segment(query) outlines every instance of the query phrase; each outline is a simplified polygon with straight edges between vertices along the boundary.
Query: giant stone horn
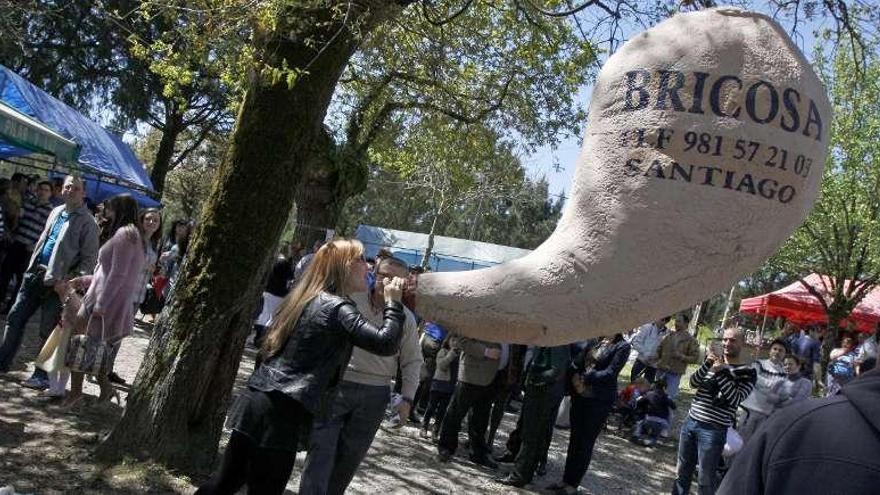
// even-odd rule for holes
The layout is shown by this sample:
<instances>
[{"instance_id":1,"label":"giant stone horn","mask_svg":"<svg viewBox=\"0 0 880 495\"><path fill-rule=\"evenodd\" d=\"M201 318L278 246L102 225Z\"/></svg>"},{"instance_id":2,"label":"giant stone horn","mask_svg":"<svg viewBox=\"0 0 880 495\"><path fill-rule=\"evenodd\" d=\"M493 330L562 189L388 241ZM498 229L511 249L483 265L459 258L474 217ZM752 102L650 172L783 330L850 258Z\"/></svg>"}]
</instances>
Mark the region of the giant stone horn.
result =
<instances>
[{"instance_id":1,"label":"giant stone horn","mask_svg":"<svg viewBox=\"0 0 880 495\"><path fill-rule=\"evenodd\" d=\"M831 114L826 92L809 63L779 25L765 15L729 8L718 8L676 15L627 42L603 67L594 88L587 129L568 204L553 235L526 257L491 268L468 272L426 274L419 278L416 293L419 314L460 334L486 340L548 345L615 333L681 309L725 290L768 258L804 220L817 195L827 151Z\"/></svg>"}]
</instances>

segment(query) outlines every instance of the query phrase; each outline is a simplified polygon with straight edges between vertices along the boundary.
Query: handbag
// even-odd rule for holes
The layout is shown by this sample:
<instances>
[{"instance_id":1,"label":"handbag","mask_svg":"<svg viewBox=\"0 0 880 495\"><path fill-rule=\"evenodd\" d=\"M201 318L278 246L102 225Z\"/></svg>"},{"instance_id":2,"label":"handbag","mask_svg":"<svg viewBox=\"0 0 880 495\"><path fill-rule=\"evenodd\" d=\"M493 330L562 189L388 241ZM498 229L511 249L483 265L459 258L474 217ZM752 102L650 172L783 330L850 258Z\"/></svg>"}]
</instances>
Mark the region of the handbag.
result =
<instances>
[{"instance_id":1,"label":"handbag","mask_svg":"<svg viewBox=\"0 0 880 495\"><path fill-rule=\"evenodd\" d=\"M739 452L742 448L744 443L742 438L738 431L732 427L728 427L726 434L725 444L723 448L723 454L725 457L729 457Z\"/></svg>"},{"instance_id":2,"label":"handbag","mask_svg":"<svg viewBox=\"0 0 880 495\"><path fill-rule=\"evenodd\" d=\"M161 295L161 291L157 293L156 288L150 284L147 289L144 300L139 306L141 313L145 315L153 315L161 313L162 310L165 304L165 299L163 295Z\"/></svg>"},{"instance_id":3,"label":"handbag","mask_svg":"<svg viewBox=\"0 0 880 495\"><path fill-rule=\"evenodd\" d=\"M81 296L71 289L63 304L61 320L49 337L35 360L35 365L49 373L62 371L64 369L70 337L78 323L76 316L81 304Z\"/></svg>"},{"instance_id":4,"label":"handbag","mask_svg":"<svg viewBox=\"0 0 880 495\"><path fill-rule=\"evenodd\" d=\"M49 373L61 371L64 366L63 361L66 357L67 348L69 343L70 329L58 324L49 337L35 360L35 366Z\"/></svg>"},{"instance_id":5,"label":"handbag","mask_svg":"<svg viewBox=\"0 0 880 495\"><path fill-rule=\"evenodd\" d=\"M105 376L109 370L112 353L112 346L105 342L104 319L101 317L102 330L100 339L91 336L87 333L74 335L70 339L65 364L73 372L78 372L98 376Z\"/></svg>"},{"instance_id":6,"label":"handbag","mask_svg":"<svg viewBox=\"0 0 880 495\"><path fill-rule=\"evenodd\" d=\"M561 428L570 428L570 396L564 396L560 405L556 418L555 425Z\"/></svg>"}]
</instances>

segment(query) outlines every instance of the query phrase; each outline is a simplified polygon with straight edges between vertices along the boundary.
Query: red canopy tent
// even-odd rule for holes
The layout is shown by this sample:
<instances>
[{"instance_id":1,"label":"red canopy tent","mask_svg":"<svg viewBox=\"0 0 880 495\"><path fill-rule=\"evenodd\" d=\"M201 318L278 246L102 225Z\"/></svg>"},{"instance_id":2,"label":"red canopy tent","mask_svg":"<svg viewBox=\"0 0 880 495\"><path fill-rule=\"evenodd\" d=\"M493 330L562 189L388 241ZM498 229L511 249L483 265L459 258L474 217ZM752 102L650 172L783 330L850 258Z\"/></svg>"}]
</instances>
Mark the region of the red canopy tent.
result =
<instances>
[{"instance_id":1,"label":"red canopy tent","mask_svg":"<svg viewBox=\"0 0 880 495\"><path fill-rule=\"evenodd\" d=\"M778 290L767 294L742 300L740 304L740 312L757 314L768 317L783 317L787 320L798 324L821 323L827 323L827 317L821 303L798 281ZM864 332L872 332L880 318L880 286L867 294L846 320L855 324L857 330ZM829 277L816 274L811 274L803 280L830 300L829 291L825 288L831 286Z\"/></svg>"}]
</instances>

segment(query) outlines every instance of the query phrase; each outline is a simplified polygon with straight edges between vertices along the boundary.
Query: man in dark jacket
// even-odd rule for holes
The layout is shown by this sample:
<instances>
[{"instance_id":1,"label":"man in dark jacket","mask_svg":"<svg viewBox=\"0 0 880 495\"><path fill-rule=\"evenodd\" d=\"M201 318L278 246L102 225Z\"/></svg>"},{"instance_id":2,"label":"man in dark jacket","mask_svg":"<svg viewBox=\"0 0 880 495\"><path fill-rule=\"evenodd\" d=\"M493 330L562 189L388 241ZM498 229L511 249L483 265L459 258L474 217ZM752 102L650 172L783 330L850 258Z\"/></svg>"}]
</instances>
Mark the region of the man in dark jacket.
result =
<instances>
[{"instance_id":1,"label":"man in dark jacket","mask_svg":"<svg viewBox=\"0 0 880 495\"><path fill-rule=\"evenodd\" d=\"M8 315L0 351L0 373L8 372L21 345L27 322L40 309L39 335L42 347L60 317L62 304L59 294L64 294L66 290L66 281L73 277L91 274L96 266L99 243L99 230L94 217L84 204L85 184L80 178L69 176L65 179L63 193L65 204L54 209L49 216L32 254L22 284ZM30 378L21 385L41 390L49 389L48 373L37 367Z\"/></svg>"},{"instance_id":2,"label":"man in dark jacket","mask_svg":"<svg viewBox=\"0 0 880 495\"><path fill-rule=\"evenodd\" d=\"M612 337L589 342L582 353L573 359L571 373L571 409L570 413L571 431L562 481L548 487L558 494L571 495L577 493L580 484L589 467L596 441L617 397L617 388L618 376L628 359L631 349L630 345L619 332Z\"/></svg>"},{"instance_id":3,"label":"man in dark jacket","mask_svg":"<svg viewBox=\"0 0 880 495\"><path fill-rule=\"evenodd\" d=\"M718 495L748 495L794 493L800 495L823 494L867 494L880 492L880 381L880 370L874 370L847 384L840 394L822 399L803 401L778 412L768 419L737 456L718 491Z\"/></svg>"},{"instance_id":4,"label":"man in dark jacket","mask_svg":"<svg viewBox=\"0 0 880 495\"><path fill-rule=\"evenodd\" d=\"M512 472L497 481L503 484L518 487L522 487L531 482L540 460L542 448L546 441L546 437L553 433L546 426L551 420L551 416L555 418L556 404L552 397L554 386L564 374L570 361L569 349L567 345L552 347L538 347L534 349L534 355L528 368L525 380L525 396L521 414L522 438L521 446L515 458L515 465Z\"/></svg>"},{"instance_id":5,"label":"man in dark jacket","mask_svg":"<svg viewBox=\"0 0 880 495\"><path fill-rule=\"evenodd\" d=\"M438 444L438 461L448 462L457 449L459 432L462 421L469 411L473 410L468 423L468 434L471 453L469 458L474 463L493 469L498 465L491 459L486 440L492 398L501 380L505 379L509 355L505 345L461 337L454 340L453 347L462 351L457 384L447 411L442 422Z\"/></svg>"}]
</instances>

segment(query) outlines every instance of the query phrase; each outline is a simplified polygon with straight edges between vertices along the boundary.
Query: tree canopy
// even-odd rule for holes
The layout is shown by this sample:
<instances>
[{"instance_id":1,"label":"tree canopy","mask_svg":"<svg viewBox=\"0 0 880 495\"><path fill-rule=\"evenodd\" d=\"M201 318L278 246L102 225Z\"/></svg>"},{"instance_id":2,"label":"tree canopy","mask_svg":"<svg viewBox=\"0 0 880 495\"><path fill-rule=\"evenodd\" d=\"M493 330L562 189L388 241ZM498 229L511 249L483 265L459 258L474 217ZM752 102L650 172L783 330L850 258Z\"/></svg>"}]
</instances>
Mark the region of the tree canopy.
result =
<instances>
[{"instance_id":1,"label":"tree canopy","mask_svg":"<svg viewBox=\"0 0 880 495\"><path fill-rule=\"evenodd\" d=\"M834 115L831 131L829 156L824 171L821 194L805 224L797 230L772 261L782 271L802 277L814 272L830 276L830 287L824 288L832 295L831 300L825 300L811 286L805 285L823 304L833 327L853 309L864 296L880 282L880 151L877 144L880 139L880 59L873 49L863 55L866 65L860 68L846 46L831 58L827 58L823 50L817 52L815 64L830 94Z\"/></svg>"},{"instance_id":2,"label":"tree canopy","mask_svg":"<svg viewBox=\"0 0 880 495\"><path fill-rule=\"evenodd\" d=\"M189 470L211 465L260 282L294 202L318 223L332 226L346 199L366 187L369 178L400 182L403 196L416 189L428 205L457 209L505 208L552 222L557 201L505 202L505 194L541 192L543 185L522 180L518 154L580 132L584 115L574 96L594 72L602 50L612 51L629 35L678 11L714 5L714 1L665 2L517 0L505 3L476 0L442 3L430 1L257 0L87 1L30 0L0 7L0 23L7 38L0 43L0 60L83 109L100 109L130 126L149 124L163 132L152 172L162 175L183 152L200 150L198 131L238 114L171 302L159 322L120 423L101 448L114 459L121 451ZM866 48L878 29L878 6L862 0L833 2L758 0L734 3L768 11L796 35L809 19L829 18L839 47L850 46L853 73L865 72ZM847 240L844 244L873 249L874 238L864 234L874 223L853 220L874 214L866 208L818 207L831 219L849 211L854 217L827 232L814 225L795 236ZM841 168L828 189L833 197L835 180L858 181L856 161L877 158L870 150L849 149L844 132L859 133L855 123L842 129L831 163ZM482 228L460 215L448 228L471 233ZM798 256L823 256L823 246L792 248ZM509 189L494 191L484 179L497 173ZM863 100L848 100L840 109L857 111ZM867 275L872 269L866 261L849 272ZM363 205L374 208L381 189ZM833 87L844 92L846 80ZM441 201L456 192L456 201Z\"/></svg>"}]
</instances>

